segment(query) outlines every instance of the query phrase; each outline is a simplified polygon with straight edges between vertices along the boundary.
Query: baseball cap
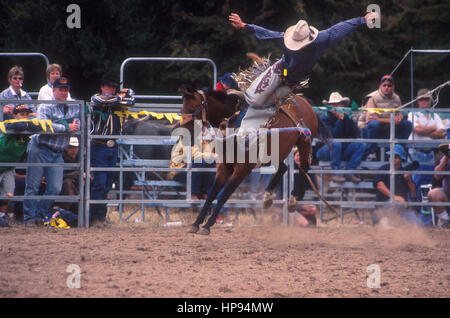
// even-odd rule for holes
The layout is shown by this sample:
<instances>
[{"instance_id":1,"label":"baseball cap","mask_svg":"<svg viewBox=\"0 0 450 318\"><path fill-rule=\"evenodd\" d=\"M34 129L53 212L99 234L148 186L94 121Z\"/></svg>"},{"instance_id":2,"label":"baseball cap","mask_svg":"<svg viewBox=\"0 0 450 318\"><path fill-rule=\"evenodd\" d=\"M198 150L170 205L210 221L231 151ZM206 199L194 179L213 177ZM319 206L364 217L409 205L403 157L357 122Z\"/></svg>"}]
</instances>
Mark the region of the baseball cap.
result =
<instances>
[{"instance_id":1,"label":"baseball cap","mask_svg":"<svg viewBox=\"0 0 450 318\"><path fill-rule=\"evenodd\" d=\"M76 147L80 146L79 145L79 142L77 137L70 137L69 144L69 146Z\"/></svg>"},{"instance_id":2,"label":"baseball cap","mask_svg":"<svg viewBox=\"0 0 450 318\"><path fill-rule=\"evenodd\" d=\"M390 75L385 75L381 77L380 82L381 83L386 82L384 81L389 81L393 84L394 84L394 80L392 76Z\"/></svg>"},{"instance_id":3,"label":"baseball cap","mask_svg":"<svg viewBox=\"0 0 450 318\"><path fill-rule=\"evenodd\" d=\"M53 86L55 88L61 87L65 87L70 88L69 81L66 77L61 77L59 78L58 78L54 81Z\"/></svg>"},{"instance_id":4,"label":"baseball cap","mask_svg":"<svg viewBox=\"0 0 450 318\"><path fill-rule=\"evenodd\" d=\"M13 109L13 114L16 114L20 112L25 112L23 111L31 113L33 112L31 108L27 105L22 104L24 105L19 105L15 106L14 111Z\"/></svg>"}]
</instances>

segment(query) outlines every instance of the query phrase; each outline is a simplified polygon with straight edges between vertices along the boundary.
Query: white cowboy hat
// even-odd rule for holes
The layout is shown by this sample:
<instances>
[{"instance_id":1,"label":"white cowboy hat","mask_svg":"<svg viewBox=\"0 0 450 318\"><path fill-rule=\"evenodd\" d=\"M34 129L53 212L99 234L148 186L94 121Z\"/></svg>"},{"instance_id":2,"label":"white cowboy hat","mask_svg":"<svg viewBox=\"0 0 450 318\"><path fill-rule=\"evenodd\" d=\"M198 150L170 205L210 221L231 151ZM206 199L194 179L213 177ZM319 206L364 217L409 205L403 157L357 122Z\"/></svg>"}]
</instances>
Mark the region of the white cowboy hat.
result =
<instances>
[{"instance_id":1,"label":"white cowboy hat","mask_svg":"<svg viewBox=\"0 0 450 318\"><path fill-rule=\"evenodd\" d=\"M303 20L299 20L297 24L288 28L285 32L284 37L284 43L286 47L290 50L297 51L309 44L315 40L318 34L318 30L311 26L309 26L307 22Z\"/></svg>"},{"instance_id":2,"label":"white cowboy hat","mask_svg":"<svg viewBox=\"0 0 450 318\"><path fill-rule=\"evenodd\" d=\"M321 102L325 105L331 104L344 103L344 106L347 106L350 102L350 98L346 97L342 97L340 93L336 92L332 92L330 95L329 100L324 100Z\"/></svg>"}]
</instances>

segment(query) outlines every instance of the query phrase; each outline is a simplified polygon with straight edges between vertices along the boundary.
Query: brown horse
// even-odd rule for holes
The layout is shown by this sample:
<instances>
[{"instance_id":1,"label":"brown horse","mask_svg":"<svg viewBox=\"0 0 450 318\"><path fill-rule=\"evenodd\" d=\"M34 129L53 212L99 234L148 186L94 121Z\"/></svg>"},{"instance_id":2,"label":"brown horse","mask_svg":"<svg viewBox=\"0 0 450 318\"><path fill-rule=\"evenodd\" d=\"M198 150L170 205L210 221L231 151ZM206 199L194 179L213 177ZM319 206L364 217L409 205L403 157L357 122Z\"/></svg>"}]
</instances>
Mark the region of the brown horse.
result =
<instances>
[{"instance_id":1,"label":"brown horse","mask_svg":"<svg viewBox=\"0 0 450 318\"><path fill-rule=\"evenodd\" d=\"M283 103L279 109L269 120L265 127L269 129L280 128L279 137L279 166L277 172L273 175L265 193L264 198L266 207L272 203L271 194L288 168L283 162L296 144L300 152L301 167L304 172L308 171L309 166L308 161L312 148L311 142L315 136L326 142L330 136L329 132L317 117L311 105L302 97L295 95L292 101ZM221 208L244 179L258 164L248 162L249 155L247 150L245 163L240 163L236 160L226 159L224 163L217 163L215 184L209 192L204 205L196 220L191 226L189 232L206 235L210 234L210 227L214 225ZM195 119L201 120L206 125L211 124L211 126L217 128L227 119L235 114L235 103L230 96L222 92L212 90L207 92L199 91L187 85L182 85L179 90L183 97L183 104L181 112L183 118L180 126L187 128L192 133ZM215 198L217 203L210 217L200 231L200 228ZM300 127L308 128L312 134L308 136L299 132ZM267 152L270 157L270 137L267 137ZM302 182L306 185L306 179L303 175ZM263 165L272 165L271 161Z\"/></svg>"}]
</instances>

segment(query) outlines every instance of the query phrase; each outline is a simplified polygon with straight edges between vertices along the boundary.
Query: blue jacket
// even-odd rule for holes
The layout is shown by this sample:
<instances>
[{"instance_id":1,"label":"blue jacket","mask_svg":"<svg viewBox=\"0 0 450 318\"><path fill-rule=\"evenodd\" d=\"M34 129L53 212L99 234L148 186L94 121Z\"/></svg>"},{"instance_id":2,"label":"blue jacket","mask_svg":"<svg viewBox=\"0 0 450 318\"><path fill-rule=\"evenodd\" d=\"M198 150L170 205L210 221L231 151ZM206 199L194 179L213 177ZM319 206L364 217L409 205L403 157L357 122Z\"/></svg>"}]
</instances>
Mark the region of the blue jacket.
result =
<instances>
[{"instance_id":1,"label":"blue jacket","mask_svg":"<svg viewBox=\"0 0 450 318\"><path fill-rule=\"evenodd\" d=\"M292 51L285 47L283 39L284 37L284 32L273 31L251 24L246 24L245 30L252 33L257 39L264 40L274 40L283 50L283 54L282 59L283 63L283 67L287 69L287 74L286 79L288 83L297 83L302 81L309 77L312 70L325 49L332 46L351 33L366 22L364 17L358 17L341 22L325 30L320 31L316 39L310 44L298 51Z\"/></svg>"}]
</instances>

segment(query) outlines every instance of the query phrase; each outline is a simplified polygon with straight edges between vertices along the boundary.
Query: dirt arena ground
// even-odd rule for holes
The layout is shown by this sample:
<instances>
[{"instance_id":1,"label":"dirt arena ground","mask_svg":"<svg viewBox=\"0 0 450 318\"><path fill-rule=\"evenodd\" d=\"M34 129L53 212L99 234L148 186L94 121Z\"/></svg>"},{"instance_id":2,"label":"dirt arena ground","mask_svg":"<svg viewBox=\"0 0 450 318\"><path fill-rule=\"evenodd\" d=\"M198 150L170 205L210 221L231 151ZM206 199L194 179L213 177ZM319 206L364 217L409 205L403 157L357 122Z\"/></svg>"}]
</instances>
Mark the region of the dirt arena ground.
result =
<instances>
[{"instance_id":1,"label":"dirt arena ground","mask_svg":"<svg viewBox=\"0 0 450 318\"><path fill-rule=\"evenodd\" d=\"M50 231L44 228L25 228L21 226L0 229L0 297L149 297L194 298L225 297L265 298L334 297L450 297L450 230L403 227L388 229L367 224L357 224L348 216L343 227L336 222L314 228L300 228L275 225L271 223L270 213L265 213L263 223L256 224L251 216L241 215L239 224L213 226L211 235L207 237L186 233L186 227L163 227L156 217L144 223L137 218L127 223L113 221L108 227ZM70 264L77 264L80 269L80 288L68 288L68 283L77 285ZM180 214L174 213L172 219L188 224L194 216L191 212ZM377 282L370 267L377 264L381 275ZM379 288L368 288L368 281L379 284Z\"/></svg>"}]
</instances>

